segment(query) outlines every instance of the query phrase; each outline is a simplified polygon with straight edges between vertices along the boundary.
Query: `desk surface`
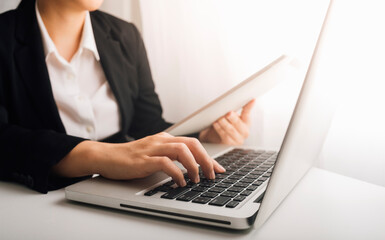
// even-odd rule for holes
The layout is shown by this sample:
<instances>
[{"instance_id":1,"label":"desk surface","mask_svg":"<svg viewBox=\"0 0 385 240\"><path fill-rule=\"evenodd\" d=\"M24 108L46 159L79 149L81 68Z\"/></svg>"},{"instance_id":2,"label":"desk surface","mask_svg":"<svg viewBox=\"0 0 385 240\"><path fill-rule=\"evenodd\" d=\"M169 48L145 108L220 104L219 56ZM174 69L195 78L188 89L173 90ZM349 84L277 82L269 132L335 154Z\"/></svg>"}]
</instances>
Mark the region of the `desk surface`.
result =
<instances>
[{"instance_id":1,"label":"desk surface","mask_svg":"<svg viewBox=\"0 0 385 240\"><path fill-rule=\"evenodd\" d=\"M233 231L153 217L67 201L62 190L51 192L47 195L39 194L16 184L4 182L0 182L0 239L166 239L170 240L203 239L315 239L385 239L385 188L329 172L313 167L264 225L259 229L252 228L246 231Z\"/></svg>"}]
</instances>

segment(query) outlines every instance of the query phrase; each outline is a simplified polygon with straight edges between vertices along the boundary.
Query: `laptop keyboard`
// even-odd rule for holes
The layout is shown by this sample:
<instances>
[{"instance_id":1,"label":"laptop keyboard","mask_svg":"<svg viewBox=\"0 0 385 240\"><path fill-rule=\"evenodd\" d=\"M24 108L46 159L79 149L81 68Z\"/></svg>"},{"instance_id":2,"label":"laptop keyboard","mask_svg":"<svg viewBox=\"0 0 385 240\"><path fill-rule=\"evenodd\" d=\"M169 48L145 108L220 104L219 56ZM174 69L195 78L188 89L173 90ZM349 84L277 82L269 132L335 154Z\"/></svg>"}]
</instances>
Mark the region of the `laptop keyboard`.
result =
<instances>
[{"instance_id":1,"label":"laptop keyboard","mask_svg":"<svg viewBox=\"0 0 385 240\"><path fill-rule=\"evenodd\" d=\"M268 180L270 176L277 157L277 152L271 151L265 151L236 148L216 158L217 161L226 169L225 173L216 174L216 178L212 180L205 178L200 169L200 176L201 182L195 183L189 180L187 173L184 175L187 185L184 187L178 187L172 180L145 193L144 196L151 196L159 192L164 192L161 198L195 203L198 204L207 204L220 207L225 206L229 208L234 208L248 196L258 189L258 187Z\"/></svg>"}]
</instances>

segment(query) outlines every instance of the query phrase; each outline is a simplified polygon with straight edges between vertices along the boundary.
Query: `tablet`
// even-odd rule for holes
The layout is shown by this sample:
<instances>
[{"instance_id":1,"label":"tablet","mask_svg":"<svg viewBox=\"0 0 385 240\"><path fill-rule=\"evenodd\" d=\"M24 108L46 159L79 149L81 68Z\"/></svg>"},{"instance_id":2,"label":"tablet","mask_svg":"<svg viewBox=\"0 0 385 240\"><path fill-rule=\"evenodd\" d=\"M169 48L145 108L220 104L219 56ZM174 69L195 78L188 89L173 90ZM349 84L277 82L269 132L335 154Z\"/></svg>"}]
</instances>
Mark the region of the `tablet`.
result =
<instances>
[{"instance_id":1,"label":"tablet","mask_svg":"<svg viewBox=\"0 0 385 240\"><path fill-rule=\"evenodd\" d=\"M287 56L283 55L266 66L248 78L226 92L195 112L185 118L181 121L173 125L167 129L165 131L174 136L191 134L199 132L210 126L215 121L226 114L231 111L238 111L247 103L251 100L259 97L263 95L273 88L279 83L288 78L285 73L288 66L292 59Z\"/></svg>"}]
</instances>

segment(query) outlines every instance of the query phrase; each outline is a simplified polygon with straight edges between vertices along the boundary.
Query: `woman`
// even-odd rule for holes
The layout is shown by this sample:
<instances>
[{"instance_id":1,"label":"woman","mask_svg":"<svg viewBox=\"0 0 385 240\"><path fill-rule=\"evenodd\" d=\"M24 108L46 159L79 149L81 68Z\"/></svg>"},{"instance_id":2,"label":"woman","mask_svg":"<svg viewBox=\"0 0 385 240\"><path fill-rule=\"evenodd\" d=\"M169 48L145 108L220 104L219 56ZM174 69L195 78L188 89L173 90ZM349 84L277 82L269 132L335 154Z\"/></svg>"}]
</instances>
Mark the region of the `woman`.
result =
<instances>
[{"instance_id":1,"label":"woman","mask_svg":"<svg viewBox=\"0 0 385 240\"><path fill-rule=\"evenodd\" d=\"M133 25L96 10L100 7L103 0L23 0L17 9L0 15L0 29L1 33L0 46L0 175L1 179L18 181L38 191L45 193L50 190L65 186L85 177L96 173L111 179L130 179L144 177L158 171L163 171L169 175L182 187L186 184L182 173L172 160L180 161L188 172L189 178L195 182L199 182L198 163L207 178L213 179L217 173L226 171L216 161L209 157L197 139L186 137L174 137L166 133L159 133L171 125L162 119L162 111L158 97L155 91L143 42L137 30ZM242 144L249 131L249 115L253 101L244 107L241 115L231 112L217 121L209 128L196 135L200 141L230 144Z\"/></svg>"}]
</instances>

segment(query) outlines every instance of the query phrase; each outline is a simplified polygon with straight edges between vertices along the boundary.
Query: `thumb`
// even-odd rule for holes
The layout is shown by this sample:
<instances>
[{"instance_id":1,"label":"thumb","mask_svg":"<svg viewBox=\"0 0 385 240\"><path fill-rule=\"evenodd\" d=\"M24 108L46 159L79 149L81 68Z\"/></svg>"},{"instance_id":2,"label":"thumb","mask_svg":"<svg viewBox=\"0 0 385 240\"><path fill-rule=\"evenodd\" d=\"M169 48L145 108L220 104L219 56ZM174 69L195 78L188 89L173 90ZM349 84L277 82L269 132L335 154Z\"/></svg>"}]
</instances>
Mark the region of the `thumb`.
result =
<instances>
[{"instance_id":1,"label":"thumb","mask_svg":"<svg viewBox=\"0 0 385 240\"><path fill-rule=\"evenodd\" d=\"M242 121L249 125L250 123L250 115L252 114L250 114L253 107L255 103L255 99L250 100L247 104L243 106L242 111L240 118L242 119Z\"/></svg>"}]
</instances>

